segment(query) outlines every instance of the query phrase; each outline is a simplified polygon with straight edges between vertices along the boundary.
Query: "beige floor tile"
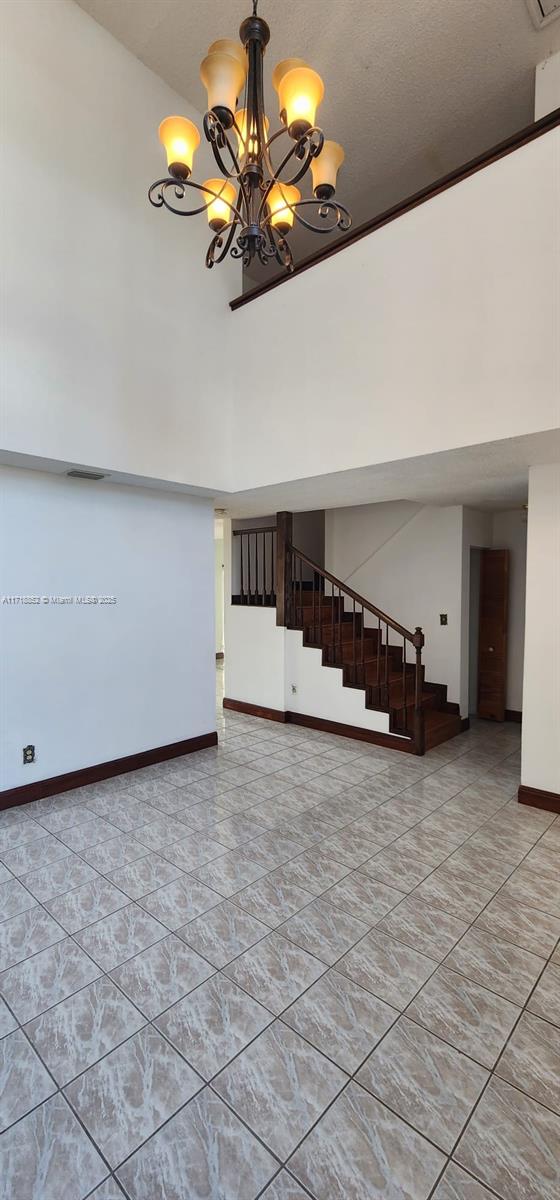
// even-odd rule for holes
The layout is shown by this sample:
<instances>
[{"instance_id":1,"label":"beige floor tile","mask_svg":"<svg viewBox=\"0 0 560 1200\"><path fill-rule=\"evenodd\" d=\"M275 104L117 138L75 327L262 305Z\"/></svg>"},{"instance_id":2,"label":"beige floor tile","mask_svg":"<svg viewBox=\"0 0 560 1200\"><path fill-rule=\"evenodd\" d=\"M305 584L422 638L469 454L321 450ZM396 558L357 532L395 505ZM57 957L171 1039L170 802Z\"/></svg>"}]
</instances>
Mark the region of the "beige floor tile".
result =
<instances>
[{"instance_id":1,"label":"beige floor tile","mask_svg":"<svg viewBox=\"0 0 560 1200\"><path fill-rule=\"evenodd\" d=\"M455 1152L457 1161L504 1200L556 1200L560 1184L560 1159L558 1155L560 1140L560 1118L516 1089L501 1080L494 1078L490 1082Z\"/></svg>"},{"instance_id":2,"label":"beige floor tile","mask_svg":"<svg viewBox=\"0 0 560 1200\"><path fill-rule=\"evenodd\" d=\"M439 1038L403 1017L394 1025L357 1074L357 1081L443 1150L450 1153L470 1114L489 1076L486 1070Z\"/></svg>"},{"instance_id":3,"label":"beige floor tile","mask_svg":"<svg viewBox=\"0 0 560 1200\"><path fill-rule=\"evenodd\" d=\"M496 1067L497 1074L544 1105L560 1114L560 1029L546 1021L524 1012Z\"/></svg>"}]
</instances>

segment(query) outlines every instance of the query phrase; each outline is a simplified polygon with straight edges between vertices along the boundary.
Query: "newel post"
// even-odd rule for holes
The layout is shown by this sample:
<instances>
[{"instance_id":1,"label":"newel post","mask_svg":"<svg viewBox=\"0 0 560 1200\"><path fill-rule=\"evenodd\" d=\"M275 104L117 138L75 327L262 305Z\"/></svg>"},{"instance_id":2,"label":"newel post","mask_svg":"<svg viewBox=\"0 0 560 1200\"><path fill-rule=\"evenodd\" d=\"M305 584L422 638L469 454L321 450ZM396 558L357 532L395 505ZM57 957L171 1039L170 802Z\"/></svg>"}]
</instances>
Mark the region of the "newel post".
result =
<instances>
[{"instance_id":1,"label":"newel post","mask_svg":"<svg viewBox=\"0 0 560 1200\"><path fill-rule=\"evenodd\" d=\"M276 540L276 610L277 616L276 620L277 626L286 626L288 622L290 597L289 590L291 585L290 574L290 563L289 548L292 542L293 518L292 513L288 512L277 513L276 522L277 533Z\"/></svg>"},{"instance_id":2,"label":"newel post","mask_svg":"<svg viewBox=\"0 0 560 1200\"><path fill-rule=\"evenodd\" d=\"M422 671L422 650L425 640L421 627L416 627L413 638L416 654L415 679L414 737L416 754L421 755L425 754L425 723L424 710L422 706L422 692L423 688Z\"/></svg>"}]
</instances>

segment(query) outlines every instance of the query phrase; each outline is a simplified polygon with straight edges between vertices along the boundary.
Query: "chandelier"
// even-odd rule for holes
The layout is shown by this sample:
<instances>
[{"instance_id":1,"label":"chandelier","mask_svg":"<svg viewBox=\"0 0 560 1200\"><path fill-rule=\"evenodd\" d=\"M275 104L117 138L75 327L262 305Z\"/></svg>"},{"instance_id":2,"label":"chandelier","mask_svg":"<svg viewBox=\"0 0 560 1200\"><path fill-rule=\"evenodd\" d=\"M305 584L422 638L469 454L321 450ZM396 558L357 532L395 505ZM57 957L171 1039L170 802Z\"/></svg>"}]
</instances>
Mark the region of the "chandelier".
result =
<instances>
[{"instance_id":1,"label":"chandelier","mask_svg":"<svg viewBox=\"0 0 560 1200\"><path fill-rule=\"evenodd\" d=\"M263 266L273 259L292 272L293 260L287 238L296 223L316 234L347 230L352 223L349 212L334 199L338 171L344 159L344 151L337 142L326 140L321 129L315 124L316 112L325 92L321 77L300 58L283 59L273 70L272 81L278 96L281 127L269 137L270 123L264 111L263 80L263 57L270 38L269 26L257 13L258 0L253 0L253 12L240 26L241 44L226 38L212 43L199 71L208 94L208 110L203 119L203 128L221 175L197 184L191 177L194 155L201 139L197 127L185 117L169 116L159 126L159 136L167 155L168 175L151 185L148 195L152 205L182 216L194 216L205 212L213 235L206 257L206 266L210 268L230 254L248 266L255 257ZM297 185L311 170L313 198L303 198ZM198 207L188 207L191 191L198 192ZM243 108L236 107L243 94Z\"/></svg>"}]
</instances>

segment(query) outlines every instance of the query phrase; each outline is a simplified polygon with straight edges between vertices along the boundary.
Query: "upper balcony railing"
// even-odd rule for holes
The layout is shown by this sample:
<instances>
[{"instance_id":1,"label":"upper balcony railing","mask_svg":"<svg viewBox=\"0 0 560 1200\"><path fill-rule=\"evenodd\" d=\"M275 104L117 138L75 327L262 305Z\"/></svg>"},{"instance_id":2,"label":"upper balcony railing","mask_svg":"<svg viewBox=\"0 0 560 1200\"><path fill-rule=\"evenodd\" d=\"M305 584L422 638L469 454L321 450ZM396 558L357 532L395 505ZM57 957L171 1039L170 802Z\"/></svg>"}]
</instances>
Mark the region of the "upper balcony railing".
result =
<instances>
[{"instance_id":1,"label":"upper balcony railing","mask_svg":"<svg viewBox=\"0 0 560 1200\"><path fill-rule=\"evenodd\" d=\"M293 278L379 229L451 187L560 125L560 107L545 116L427 186L353 229L333 243L295 263L294 271L290 274L282 273L247 291L230 302L230 308L234 311L276 287L286 283Z\"/></svg>"},{"instance_id":2,"label":"upper balcony railing","mask_svg":"<svg viewBox=\"0 0 560 1200\"><path fill-rule=\"evenodd\" d=\"M270 607L276 604L276 526L268 526L233 530L232 581L232 603L251 606Z\"/></svg>"}]
</instances>

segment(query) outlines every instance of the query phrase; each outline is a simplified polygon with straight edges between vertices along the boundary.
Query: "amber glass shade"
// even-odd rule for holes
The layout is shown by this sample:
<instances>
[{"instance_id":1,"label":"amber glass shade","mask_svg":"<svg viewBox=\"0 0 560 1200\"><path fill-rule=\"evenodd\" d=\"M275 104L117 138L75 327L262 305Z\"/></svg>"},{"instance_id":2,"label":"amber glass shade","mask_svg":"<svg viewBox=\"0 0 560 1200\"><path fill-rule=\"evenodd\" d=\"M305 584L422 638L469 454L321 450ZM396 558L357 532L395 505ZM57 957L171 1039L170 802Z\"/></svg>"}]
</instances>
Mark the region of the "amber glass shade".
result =
<instances>
[{"instance_id":1,"label":"amber glass shade","mask_svg":"<svg viewBox=\"0 0 560 1200\"><path fill-rule=\"evenodd\" d=\"M278 92L281 116L285 121L291 136L295 138L301 137L315 123L316 111L324 95L324 85L318 73L306 66L295 66L283 73L278 82Z\"/></svg>"},{"instance_id":2,"label":"amber glass shade","mask_svg":"<svg viewBox=\"0 0 560 1200\"><path fill-rule=\"evenodd\" d=\"M211 45L207 56L203 61L200 68L200 77L207 90L208 100L208 108L216 112L226 127L230 127L232 114L234 113L238 97L243 89L247 73L247 55L241 44L227 39L223 39Z\"/></svg>"},{"instance_id":3,"label":"amber glass shade","mask_svg":"<svg viewBox=\"0 0 560 1200\"><path fill-rule=\"evenodd\" d=\"M281 80L288 71L297 67L306 67L309 65L302 59L294 57L282 60L275 66L272 75L272 83L274 88L278 93Z\"/></svg>"},{"instance_id":4,"label":"amber glass shade","mask_svg":"<svg viewBox=\"0 0 560 1200\"><path fill-rule=\"evenodd\" d=\"M160 123L159 130L159 137L166 150L168 169L173 176L180 179L187 179L192 170L194 154L200 142L200 135L195 125L189 120L180 116L170 116Z\"/></svg>"},{"instance_id":5,"label":"amber glass shade","mask_svg":"<svg viewBox=\"0 0 560 1200\"><path fill-rule=\"evenodd\" d=\"M214 53L226 53L237 59L241 66L246 77L248 67L247 52L241 43L232 39L218 39L210 45L207 53L210 55Z\"/></svg>"},{"instance_id":6,"label":"amber glass shade","mask_svg":"<svg viewBox=\"0 0 560 1200\"><path fill-rule=\"evenodd\" d=\"M325 140L321 152L312 159L311 166L314 192L319 200L328 200L334 194L336 187L337 173L344 160L345 154L341 145L333 141Z\"/></svg>"},{"instance_id":7,"label":"amber glass shade","mask_svg":"<svg viewBox=\"0 0 560 1200\"><path fill-rule=\"evenodd\" d=\"M234 185L230 182L219 178L205 180L202 186L216 194L217 198L205 192L202 193L207 206L207 215L210 228L215 232L219 232L233 219L234 215L230 206L235 204L236 194Z\"/></svg>"},{"instance_id":8,"label":"amber glass shade","mask_svg":"<svg viewBox=\"0 0 560 1200\"><path fill-rule=\"evenodd\" d=\"M267 196L267 202L271 216L271 224L276 231L282 235L286 234L294 226L294 213L287 205L297 203L301 197L300 191L293 185L275 183Z\"/></svg>"},{"instance_id":9,"label":"amber glass shade","mask_svg":"<svg viewBox=\"0 0 560 1200\"><path fill-rule=\"evenodd\" d=\"M239 109L235 114L236 132L239 148L239 153L240 157L244 155L246 150L253 155L258 154L258 140L256 134L256 130L254 125L247 143L247 109ZM269 120L265 115L264 120L264 129L266 137L268 137L269 125Z\"/></svg>"}]
</instances>

